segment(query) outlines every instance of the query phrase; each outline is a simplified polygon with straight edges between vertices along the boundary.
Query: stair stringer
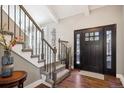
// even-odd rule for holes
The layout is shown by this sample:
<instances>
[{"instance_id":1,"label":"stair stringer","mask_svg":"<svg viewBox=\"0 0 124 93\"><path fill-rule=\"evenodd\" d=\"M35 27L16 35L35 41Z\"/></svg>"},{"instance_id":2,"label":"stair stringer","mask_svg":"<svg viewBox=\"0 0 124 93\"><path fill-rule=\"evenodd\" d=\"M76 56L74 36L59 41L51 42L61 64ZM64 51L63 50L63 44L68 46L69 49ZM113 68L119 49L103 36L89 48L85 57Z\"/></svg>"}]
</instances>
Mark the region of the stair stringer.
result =
<instances>
[{"instance_id":1,"label":"stair stringer","mask_svg":"<svg viewBox=\"0 0 124 93\"><path fill-rule=\"evenodd\" d=\"M16 44L13 48L12 46L12 51L20 56L25 59L29 62L35 66L39 68L44 66L44 62L39 63L38 61L38 57L34 58L31 58L31 52L24 52L22 51L23 47L23 44ZM6 40L9 41L10 41L10 36L8 35L6 35Z\"/></svg>"},{"instance_id":2,"label":"stair stringer","mask_svg":"<svg viewBox=\"0 0 124 93\"><path fill-rule=\"evenodd\" d=\"M38 58L31 58L31 52L22 52L22 45L20 44L18 44L12 48L12 52L13 51L19 55L27 60L34 65L39 68L43 66L44 66L44 65L43 61L42 63L38 63Z\"/></svg>"}]
</instances>

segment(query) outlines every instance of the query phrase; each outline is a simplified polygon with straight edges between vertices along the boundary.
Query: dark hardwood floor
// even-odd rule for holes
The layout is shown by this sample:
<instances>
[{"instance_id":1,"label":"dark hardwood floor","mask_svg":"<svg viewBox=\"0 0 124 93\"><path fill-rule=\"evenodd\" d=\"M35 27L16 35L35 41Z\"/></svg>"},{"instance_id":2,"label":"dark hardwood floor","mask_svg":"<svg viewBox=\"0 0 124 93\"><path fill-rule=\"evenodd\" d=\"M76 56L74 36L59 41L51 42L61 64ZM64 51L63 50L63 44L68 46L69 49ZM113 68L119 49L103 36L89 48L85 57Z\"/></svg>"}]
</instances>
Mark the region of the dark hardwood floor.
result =
<instances>
[{"instance_id":1,"label":"dark hardwood floor","mask_svg":"<svg viewBox=\"0 0 124 93\"><path fill-rule=\"evenodd\" d=\"M86 76L81 75L79 74L79 70L73 70L71 73L71 75L65 79L55 87L58 88L123 88L122 84L119 79L112 76L109 76L105 75L105 80L102 80ZM48 87L42 84L41 83L38 87L37 85L37 88L48 88Z\"/></svg>"},{"instance_id":2,"label":"dark hardwood floor","mask_svg":"<svg viewBox=\"0 0 124 93\"><path fill-rule=\"evenodd\" d=\"M112 76L109 76L105 75L105 80L102 80L86 76L80 75L78 70L73 70L70 76L57 85L58 88L122 88L123 87L122 84L119 79L116 78Z\"/></svg>"}]
</instances>

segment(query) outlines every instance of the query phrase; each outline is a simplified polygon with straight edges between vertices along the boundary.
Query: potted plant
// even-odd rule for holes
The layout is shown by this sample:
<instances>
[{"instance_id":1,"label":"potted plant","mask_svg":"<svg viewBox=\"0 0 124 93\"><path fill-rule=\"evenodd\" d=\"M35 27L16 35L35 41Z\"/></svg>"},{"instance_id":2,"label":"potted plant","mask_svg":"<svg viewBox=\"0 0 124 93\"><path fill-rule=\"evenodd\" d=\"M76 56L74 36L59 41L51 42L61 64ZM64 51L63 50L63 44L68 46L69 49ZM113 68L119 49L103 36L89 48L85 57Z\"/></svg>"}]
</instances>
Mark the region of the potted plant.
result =
<instances>
[{"instance_id":1,"label":"potted plant","mask_svg":"<svg viewBox=\"0 0 124 93\"><path fill-rule=\"evenodd\" d=\"M6 37L5 39L5 34L4 33L0 33L0 42L2 45L4 49L4 56L2 56L1 62L2 66L1 73L1 77L7 77L12 75L13 67L13 61L14 61L12 56L11 58L11 51L12 47L13 47L18 43L16 42L21 40L21 37L16 37L12 39L8 42L7 41ZM2 28L0 31L3 31Z\"/></svg>"}]
</instances>

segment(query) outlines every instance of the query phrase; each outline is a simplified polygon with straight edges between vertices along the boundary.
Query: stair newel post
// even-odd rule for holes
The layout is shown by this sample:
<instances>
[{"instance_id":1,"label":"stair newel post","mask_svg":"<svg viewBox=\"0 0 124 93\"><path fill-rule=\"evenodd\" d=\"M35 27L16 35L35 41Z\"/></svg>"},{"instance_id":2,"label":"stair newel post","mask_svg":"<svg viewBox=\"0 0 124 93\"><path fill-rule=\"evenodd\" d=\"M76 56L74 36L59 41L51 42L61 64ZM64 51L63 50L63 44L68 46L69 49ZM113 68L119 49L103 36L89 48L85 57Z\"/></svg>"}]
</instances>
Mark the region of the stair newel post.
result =
<instances>
[{"instance_id":1,"label":"stair newel post","mask_svg":"<svg viewBox=\"0 0 124 93\"><path fill-rule=\"evenodd\" d=\"M54 60L53 58L54 62L53 60L53 78L54 84L53 82L53 87L55 87L56 79L57 75L56 77L56 56L57 50L55 46L53 52L54 53L53 56Z\"/></svg>"},{"instance_id":2,"label":"stair newel post","mask_svg":"<svg viewBox=\"0 0 124 93\"><path fill-rule=\"evenodd\" d=\"M44 34L43 29L41 35L42 48L41 58L44 59L44 43L43 42Z\"/></svg>"},{"instance_id":3,"label":"stair newel post","mask_svg":"<svg viewBox=\"0 0 124 93\"><path fill-rule=\"evenodd\" d=\"M32 22L32 49L33 49L32 54L33 56L34 50L34 26Z\"/></svg>"},{"instance_id":4,"label":"stair newel post","mask_svg":"<svg viewBox=\"0 0 124 93\"><path fill-rule=\"evenodd\" d=\"M69 64L68 57L68 50L67 46L65 46L66 50L66 68L68 69Z\"/></svg>"},{"instance_id":5,"label":"stair newel post","mask_svg":"<svg viewBox=\"0 0 124 93\"><path fill-rule=\"evenodd\" d=\"M44 52L45 64L45 70L47 70L47 66L46 59L46 43L44 41Z\"/></svg>"},{"instance_id":6,"label":"stair newel post","mask_svg":"<svg viewBox=\"0 0 124 93\"><path fill-rule=\"evenodd\" d=\"M36 47L35 45L36 56L37 54L37 29L36 27L35 37L35 41L36 39L35 43Z\"/></svg>"},{"instance_id":7,"label":"stair newel post","mask_svg":"<svg viewBox=\"0 0 124 93\"><path fill-rule=\"evenodd\" d=\"M39 35L38 39L38 43L39 49L38 47L39 57L39 61L41 58L41 56L40 53L41 55L40 51L41 53L40 48L40 42L41 44L40 39L41 38L40 35L41 32L38 30L38 35Z\"/></svg>"},{"instance_id":8,"label":"stair newel post","mask_svg":"<svg viewBox=\"0 0 124 93\"><path fill-rule=\"evenodd\" d=\"M48 58L49 60L48 55L48 44L46 47L46 60L47 64L46 62L47 66L47 71L48 73L49 66L49 62Z\"/></svg>"},{"instance_id":9,"label":"stair newel post","mask_svg":"<svg viewBox=\"0 0 124 93\"><path fill-rule=\"evenodd\" d=\"M62 44L60 39L60 61L62 65L62 60L61 62L62 56Z\"/></svg>"},{"instance_id":10,"label":"stair newel post","mask_svg":"<svg viewBox=\"0 0 124 93\"><path fill-rule=\"evenodd\" d=\"M49 46L50 51L49 55L50 53L50 78L51 80L52 68L51 57L51 50Z\"/></svg>"},{"instance_id":11,"label":"stair newel post","mask_svg":"<svg viewBox=\"0 0 124 93\"><path fill-rule=\"evenodd\" d=\"M60 61L61 59L61 64L63 64L63 60L62 62L63 56L63 45L61 41L61 57Z\"/></svg>"}]
</instances>

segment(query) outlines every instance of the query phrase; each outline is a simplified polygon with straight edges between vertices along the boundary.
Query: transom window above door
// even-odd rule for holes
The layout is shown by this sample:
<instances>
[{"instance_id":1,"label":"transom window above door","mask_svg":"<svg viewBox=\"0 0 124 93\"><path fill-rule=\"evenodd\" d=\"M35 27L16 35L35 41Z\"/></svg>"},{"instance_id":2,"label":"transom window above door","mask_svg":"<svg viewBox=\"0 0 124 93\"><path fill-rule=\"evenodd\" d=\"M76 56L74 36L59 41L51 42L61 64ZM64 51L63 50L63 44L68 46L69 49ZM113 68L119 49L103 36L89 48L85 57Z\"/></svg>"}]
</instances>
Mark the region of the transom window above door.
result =
<instances>
[{"instance_id":1,"label":"transom window above door","mask_svg":"<svg viewBox=\"0 0 124 93\"><path fill-rule=\"evenodd\" d=\"M99 32L86 32L85 35L85 41L98 41L99 39Z\"/></svg>"}]
</instances>

